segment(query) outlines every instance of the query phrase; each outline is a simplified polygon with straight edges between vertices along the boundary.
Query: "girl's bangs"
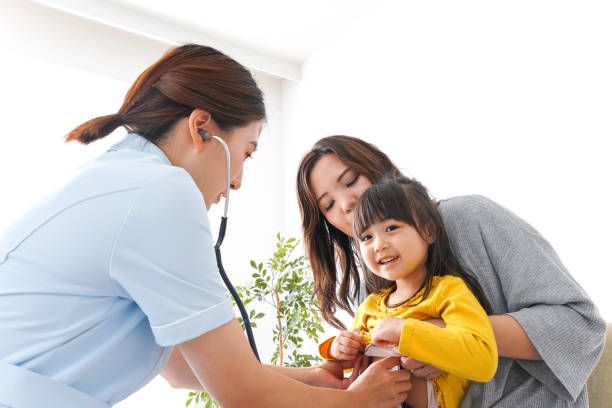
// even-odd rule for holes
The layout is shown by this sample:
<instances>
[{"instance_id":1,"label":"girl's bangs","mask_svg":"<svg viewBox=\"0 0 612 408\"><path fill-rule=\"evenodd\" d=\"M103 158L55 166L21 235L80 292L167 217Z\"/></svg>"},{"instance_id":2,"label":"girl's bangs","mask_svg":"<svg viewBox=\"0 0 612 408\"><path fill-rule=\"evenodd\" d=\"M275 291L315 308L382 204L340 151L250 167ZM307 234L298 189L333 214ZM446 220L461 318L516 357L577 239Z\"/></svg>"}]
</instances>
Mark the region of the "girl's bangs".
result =
<instances>
[{"instance_id":1,"label":"girl's bangs","mask_svg":"<svg viewBox=\"0 0 612 408\"><path fill-rule=\"evenodd\" d=\"M382 183L371 187L361 196L356 206L354 217L354 230L357 238L368 228L373 224L390 219L402 221L412 226L416 226L412 215L413 211L405 190L399 183Z\"/></svg>"}]
</instances>

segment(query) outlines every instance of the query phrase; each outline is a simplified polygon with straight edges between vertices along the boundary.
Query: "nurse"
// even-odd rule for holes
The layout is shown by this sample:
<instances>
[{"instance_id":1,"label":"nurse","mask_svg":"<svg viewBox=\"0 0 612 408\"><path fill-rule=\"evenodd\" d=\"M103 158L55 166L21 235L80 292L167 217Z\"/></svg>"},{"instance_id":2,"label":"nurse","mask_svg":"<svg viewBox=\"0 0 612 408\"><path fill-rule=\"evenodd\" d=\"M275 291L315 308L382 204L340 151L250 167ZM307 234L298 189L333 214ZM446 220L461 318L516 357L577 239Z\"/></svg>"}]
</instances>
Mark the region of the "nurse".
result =
<instances>
[{"instance_id":1,"label":"nurse","mask_svg":"<svg viewBox=\"0 0 612 408\"><path fill-rule=\"evenodd\" d=\"M130 134L102 156L82 166L60 189L40 202L0 236L0 407L107 408L135 392L160 373L175 387L209 391L224 407L250 406L281 407L397 406L410 387L409 372L388 370L399 362L390 358L370 367L358 378L344 379L342 364L330 362L307 370L268 366L258 364L233 313L232 304L218 275L207 210L222 197L226 182L225 155L222 145L213 138L202 138L201 131L220 136L230 148L232 189L240 188L244 160L254 153L265 117L264 97L248 71L240 64L216 50L201 45L186 45L172 49L136 79L117 114L95 118L75 128L65 139L86 144L103 137L122 125ZM363 362L357 362L355 373L364 370Z\"/></svg>"}]
</instances>

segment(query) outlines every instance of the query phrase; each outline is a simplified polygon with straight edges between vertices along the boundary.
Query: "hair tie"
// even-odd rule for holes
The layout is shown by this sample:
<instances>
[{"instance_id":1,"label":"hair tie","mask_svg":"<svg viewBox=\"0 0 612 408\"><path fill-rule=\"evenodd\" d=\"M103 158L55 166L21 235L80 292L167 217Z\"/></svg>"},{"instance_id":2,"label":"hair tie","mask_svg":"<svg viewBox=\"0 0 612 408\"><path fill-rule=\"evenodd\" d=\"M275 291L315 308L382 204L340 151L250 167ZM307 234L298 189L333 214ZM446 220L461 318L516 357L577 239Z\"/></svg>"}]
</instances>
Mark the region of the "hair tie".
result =
<instances>
[{"instance_id":1,"label":"hair tie","mask_svg":"<svg viewBox=\"0 0 612 408\"><path fill-rule=\"evenodd\" d=\"M119 112L115 114L116 119L119 123L120 121L120 125L123 125L125 122L123 117Z\"/></svg>"}]
</instances>

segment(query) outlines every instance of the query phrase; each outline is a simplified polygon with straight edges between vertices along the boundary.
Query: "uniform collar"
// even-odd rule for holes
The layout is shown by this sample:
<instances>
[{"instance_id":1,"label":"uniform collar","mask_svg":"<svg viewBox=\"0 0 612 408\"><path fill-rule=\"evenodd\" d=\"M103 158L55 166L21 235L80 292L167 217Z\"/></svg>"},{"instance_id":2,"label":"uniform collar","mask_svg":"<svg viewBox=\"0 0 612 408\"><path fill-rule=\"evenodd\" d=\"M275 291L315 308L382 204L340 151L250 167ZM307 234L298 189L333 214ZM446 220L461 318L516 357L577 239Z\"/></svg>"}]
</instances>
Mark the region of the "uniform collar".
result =
<instances>
[{"instance_id":1,"label":"uniform collar","mask_svg":"<svg viewBox=\"0 0 612 408\"><path fill-rule=\"evenodd\" d=\"M126 149L139 151L156 156L166 164L173 165L163 151L154 143L149 141L137 133L128 133L124 139L111 147L108 151L117 151Z\"/></svg>"}]
</instances>

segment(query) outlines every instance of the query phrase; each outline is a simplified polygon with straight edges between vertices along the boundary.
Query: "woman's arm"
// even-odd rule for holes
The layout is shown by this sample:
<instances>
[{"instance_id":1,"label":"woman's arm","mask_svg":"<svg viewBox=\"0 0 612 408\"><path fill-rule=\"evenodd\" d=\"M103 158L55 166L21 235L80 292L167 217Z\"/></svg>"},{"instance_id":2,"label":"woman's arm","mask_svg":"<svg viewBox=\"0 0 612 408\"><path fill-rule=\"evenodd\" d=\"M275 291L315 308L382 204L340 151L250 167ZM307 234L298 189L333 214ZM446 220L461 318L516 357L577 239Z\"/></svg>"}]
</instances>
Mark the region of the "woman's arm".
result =
<instances>
[{"instance_id":1,"label":"woman's arm","mask_svg":"<svg viewBox=\"0 0 612 408\"><path fill-rule=\"evenodd\" d=\"M400 403L405 398L410 387L410 374L402 371L389 371L390 368L399 363L399 359L389 358L371 366L345 391L307 386L266 368L258 363L249 347L237 321L233 318L229 323L177 346L195 376L223 407L251 406L272 407L311 407L315 405L321 408L326 407L359 406L369 407L394 406Z\"/></svg>"},{"instance_id":2,"label":"woman's arm","mask_svg":"<svg viewBox=\"0 0 612 408\"><path fill-rule=\"evenodd\" d=\"M497 344L499 355L503 357L528 360L542 360L542 358L533 345L531 341L521 326L511 315L495 315L489 316Z\"/></svg>"},{"instance_id":3,"label":"woman's arm","mask_svg":"<svg viewBox=\"0 0 612 408\"><path fill-rule=\"evenodd\" d=\"M366 370L369 364L369 358L363 355L354 360L331 361L327 361L316 366L300 368L271 365L265 365L265 367L278 373L309 385L330 388L346 389L360 374ZM344 369L353 369L352 374L350 378L344 378Z\"/></svg>"},{"instance_id":4,"label":"woman's arm","mask_svg":"<svg viewBox=\"0 0 612 408\"><path fill-rule=\"evenodd\" d=\"M170 357L165 367L160 374L173 388L189 389L199 391L205 391L202 386L185 360L182 354L176 346L172 352Z\"/></svg>"},{"instance_id":5,"label":"woman's arm","mask_svg":"<svg viewBox=\"0 0 612 408\"><path fill-rule=\"evenodd\" d=\"M574 400L583 392L587 380L597 362L603 347L605 324L592 301L568 271L550 244L530 225L503 207L483 197L470 196L450 200L440 207L451 245L461 264L478 279L497 313L505 313L520 325L521 330L505 316L500 324L492 319L496 337L501 340L501 355L515 358L518 365L560 398ZM524 333L541 358L540 362L520 357L535 357L526 340ZM518 345L512 344L513 338L518 341Z\"/></svg>"},{"instance_id":6,"label":"woman's arm","mask_svg":"<svg viewBox=\"0 0 612 408\"><path fill-rule=\"evenodd\" d=\"M367 358L362 358L352 361L345 360L341 361L331 361L325 362L316 366L299 368L264 364L265 367L280 374L308 385L331 388L346 389L361 372L365 371L368 365ZM165 367L160 374L174 388L188 389L199 391L205 391L202 386L185 360L178 348L175 347ZM344 377L344 369L353 369L353 375L349 378Z\"/></svg>"}]
</instances>

